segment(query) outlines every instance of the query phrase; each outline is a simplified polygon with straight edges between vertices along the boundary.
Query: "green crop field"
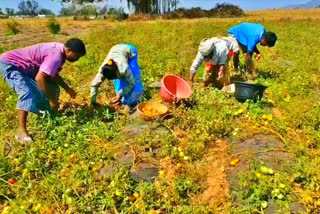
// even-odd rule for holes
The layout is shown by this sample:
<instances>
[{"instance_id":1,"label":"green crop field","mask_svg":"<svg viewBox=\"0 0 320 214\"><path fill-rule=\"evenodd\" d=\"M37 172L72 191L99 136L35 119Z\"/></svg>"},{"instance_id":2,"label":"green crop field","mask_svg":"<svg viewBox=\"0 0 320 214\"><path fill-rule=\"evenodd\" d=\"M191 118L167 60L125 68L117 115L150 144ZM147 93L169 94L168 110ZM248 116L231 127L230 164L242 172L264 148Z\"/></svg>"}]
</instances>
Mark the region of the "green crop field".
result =
<instances>
[{"instance_id":1,"label":"green crop field","mask_svg":"<svg viewBox=\"0 0 320 214\"><path fill-rule=\"evenodd\" d=\"M25 146L15 142L14 137L18 123L16 108L17 96L0 78L0 212L6 213L182 213L320 213L320 70L319 47L320 10L300 10L287 12L275 11L250 12L246 17L230 19L161 20L130 22L94 21L91 27L96 29L81 35L87 46L87 55L74 64L67 63L61 73L78 92L77 99L71 100L63 91L60 102L64 109L59 115L30 116L27 126L36 142ZM227 34L227 28L245 21L261 23L269 30L277 33L279 40L274 48L259 47L263 57L257 64L257 77L254 81L268 86L262 101L240 103L232 96L212 87L203 87L202 75L203 66L199 69L191 98L181 105L168 104L170 117L147 122L126 113L114 112L108 107L108 103L115 93L111 82L104 82L98 101L104 106L96 110L89 105L90 84L110 48L117 43L131 43L137 47L143 82L146 90L144 100L160 100L159 90L147 86L159 80L166 74L175 74L187 78L200 41L204 38ZM9 45L0 44L0 53L22 46L17 43ZM47 41L63 41L72 36L72 32L67 36L48 36ZM69 25L58 19L62 24L62 31L67 29ZM89 28L91 22L78 22L84 25ZM237 164L229 164L236 159L241 161ZM37 31L37 26L32 26L28 23L33 30Z\"/></svg>"}]
</instances>

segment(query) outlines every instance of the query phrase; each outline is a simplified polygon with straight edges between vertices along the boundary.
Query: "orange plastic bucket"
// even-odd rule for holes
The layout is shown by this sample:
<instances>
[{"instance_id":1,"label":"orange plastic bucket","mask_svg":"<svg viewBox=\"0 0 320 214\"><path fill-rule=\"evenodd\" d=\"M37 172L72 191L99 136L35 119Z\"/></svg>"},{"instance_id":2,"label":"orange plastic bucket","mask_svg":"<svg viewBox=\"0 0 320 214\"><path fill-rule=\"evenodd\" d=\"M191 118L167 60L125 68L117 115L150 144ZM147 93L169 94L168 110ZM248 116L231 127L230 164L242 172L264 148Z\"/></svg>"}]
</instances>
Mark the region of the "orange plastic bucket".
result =
<instances>
[{"instance_id":1,"label":"orange plastic bucket","mask_svg":"<svg viewBox=\"0 0 320 214\"><path fill-rule=\"evenodd\" d=\"M173 102L177 99L179 100L183 100L189 98L192 94L192 90L189 84L182 78L175 75L167 75L162 79L161 86L161 95L165 101L172 102Z\"/></svg>"}]
</instances>

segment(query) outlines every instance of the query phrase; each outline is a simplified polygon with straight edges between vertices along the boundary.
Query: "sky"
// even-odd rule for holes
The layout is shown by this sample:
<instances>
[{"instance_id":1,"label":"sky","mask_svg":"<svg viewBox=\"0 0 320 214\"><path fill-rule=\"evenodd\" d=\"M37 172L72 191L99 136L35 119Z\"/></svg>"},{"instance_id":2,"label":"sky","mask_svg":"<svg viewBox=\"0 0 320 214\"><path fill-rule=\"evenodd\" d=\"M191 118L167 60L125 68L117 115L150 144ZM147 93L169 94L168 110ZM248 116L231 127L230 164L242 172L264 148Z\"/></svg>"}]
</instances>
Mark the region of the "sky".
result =
<instances>
[{"instance_id":1,"label":"sky","mask_svg":"<svg viewBox=\"0 0 320 214\"><path fill-rule=\"evenodd\" d=\"M183 7L187 8L194 7L201 7L205 9L209 9L213 8L216 3L223 2L228 2L233 4L238 5L245 10L254 10L265 9L280 8L288 5L305 3L311 0L222 0L224 1L216 0L179 0L180 4L179 7ZM45 8L49 9L58 14L61 8L61 4L56 0L37 0L41 8ZM13 8L17 9L18 3L22 0L0 0L0 6L2 9L7 8ZM120 6L125 7L126 5L125 0L122 0L122 3L120 3L120 0L108 0L108 5L119 7Z\"/></svg>"}]
</instances>

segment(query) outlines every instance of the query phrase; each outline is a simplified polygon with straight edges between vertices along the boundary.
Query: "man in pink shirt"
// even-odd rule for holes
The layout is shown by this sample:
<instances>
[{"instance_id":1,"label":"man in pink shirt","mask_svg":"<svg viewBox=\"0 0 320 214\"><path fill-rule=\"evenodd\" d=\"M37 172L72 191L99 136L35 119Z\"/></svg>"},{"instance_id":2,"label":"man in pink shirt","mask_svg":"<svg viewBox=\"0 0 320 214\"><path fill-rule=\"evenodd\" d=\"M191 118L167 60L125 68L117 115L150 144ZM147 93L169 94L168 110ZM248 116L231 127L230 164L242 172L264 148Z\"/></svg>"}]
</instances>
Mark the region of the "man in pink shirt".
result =
<instances>
[{"instance_id":1,"label":"man in pink shirt","mask_svg":"<svg viewBox=\"0 0 320 214\"><path fill-rule=\"evenodd\" d=\"M0 74L8 85L18 94L18 104L17 104L19 123L19 131L16 139L20 142L33 142L33 139L29 135L26 126L28 112L37 113L48 110L58 111L59 105L59 85L74 99L76 96L76 92L65 83L59 74L66 60L73 62L77 61L86 54L85 44L79 39L74 38L69 40L64 44L60 43L43 43L21 49L14 50L3 53L0 57Z\"/></svg>"}]
</instances>

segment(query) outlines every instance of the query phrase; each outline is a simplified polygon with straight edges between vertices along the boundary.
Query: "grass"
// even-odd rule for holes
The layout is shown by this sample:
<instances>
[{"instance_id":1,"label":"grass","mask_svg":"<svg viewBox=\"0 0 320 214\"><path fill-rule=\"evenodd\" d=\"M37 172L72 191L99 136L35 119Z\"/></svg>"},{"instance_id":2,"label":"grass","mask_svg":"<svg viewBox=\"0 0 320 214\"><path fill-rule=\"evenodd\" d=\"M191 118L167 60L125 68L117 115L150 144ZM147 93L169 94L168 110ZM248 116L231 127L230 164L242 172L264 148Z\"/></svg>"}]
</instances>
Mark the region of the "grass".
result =
<instances>
[{"instance_id":1,"label":"grass","mask_svg":"<svg viewBox=\"0 0 320 214\"><path fill-rule=\"evenodd\" d=\"M288 15L278 11L279 16L273 16L274 12L251 12L249 17L234 19L208 19L138 22L133 25L129 22L111 23L109 28L93 32L85 36L88 52L87 56L76 63L66 65L62 73L79 92L79 96L64 114L55 116L30 117L29 127L37 141L28 147L19 146L12 140L17 126L15 107L17 98L1 79L0 83L0 140L3 149L7 141L14 150L8 157L0 155L0 209L6 209L8 213L27 213L31 211L41 213L208 213L216 212L230 213L263 213L262 203L274 197L283 214L288 211L291 201L291 194L297 194L299 199L311 214L319 211L320 156L319 141L320 108L319 95L320 76L319 71L320 63L317 52L318 39L316 35L320 26L318 19L319 10L301 11L291 11L297 18L285 19ZM203 88L201 82L202 66L197 76L199 82L194 85L194 96L187 102L191 105L171 106L172 120L156 121L140 136L127 137L122 131L128 124L136 123L125 114L112 113L106 108L95 110L88 107L89 98L89 85L97 70L110 48L117 43L132 43L138 48L144 86L162 78L163 74L174 73L187 78L192 61L196 54L198 44L203 38L219 35L225 35L229 27L243 21L259 20L266 28L279 34L279 41L274 49L260 48L263 58L258 67L258 81L268 86L265 96L261 102L240 104L232 97L212 88ZM241 176L240 200L235 201L232 196L222 205L210 205L209 200L196 205L192 200L207 188L202 172L198 170L206 157L209 145L221 138L228 137L232 141L246 139L257 133L270 133L283 141L286 150L296 156L292 168L276 170L274 175L265 174L260 170L264 163L251 162L250 169ZM160 173L154 183L146 182L139 182L130 175L131 166L124 166L115 162L127 148L136 155L136 164L145 157L142 153L147 150L158 166ZM113 94L112 83L103 84L100 102L106 102ZM113 174L106 176L100 176L100 170L113 164ZM169 132L154 133L157 126L165 127ZM273 115L272 120L267 122L261 119L264 114ZM155 96L158 91L147 89L148 96ZM69 102L67 95L62 93L62 103ZM279 189L284 198L279 199L275 189ZM11 184L7 183L9 178L14 178L17 183ZM274 115L274 108L281 112L281 117ZM170 166L163 164L163 160L169 160ZM91 25L99 25L100 21L94 21ZM65 22L59 20L65 30ZM261 173L261 178L257 178L256 173ZM189 160L184 160L183 156L187 156ZM138 197L134 197L134 193L138 193Z\"/></svg>"},{"instance_id":2,"label":"grass","mask_svg":"<svg viewBox=\"0 0 320 214\"><path fill-rule=\"evenodd\" d=\"M18 22L14 21L9 21L11 22L7 22L7 26L6 35L11 36L18 34L20 31L19 27L20 29L20 27Z\"/></svg>"}]
</instances>

